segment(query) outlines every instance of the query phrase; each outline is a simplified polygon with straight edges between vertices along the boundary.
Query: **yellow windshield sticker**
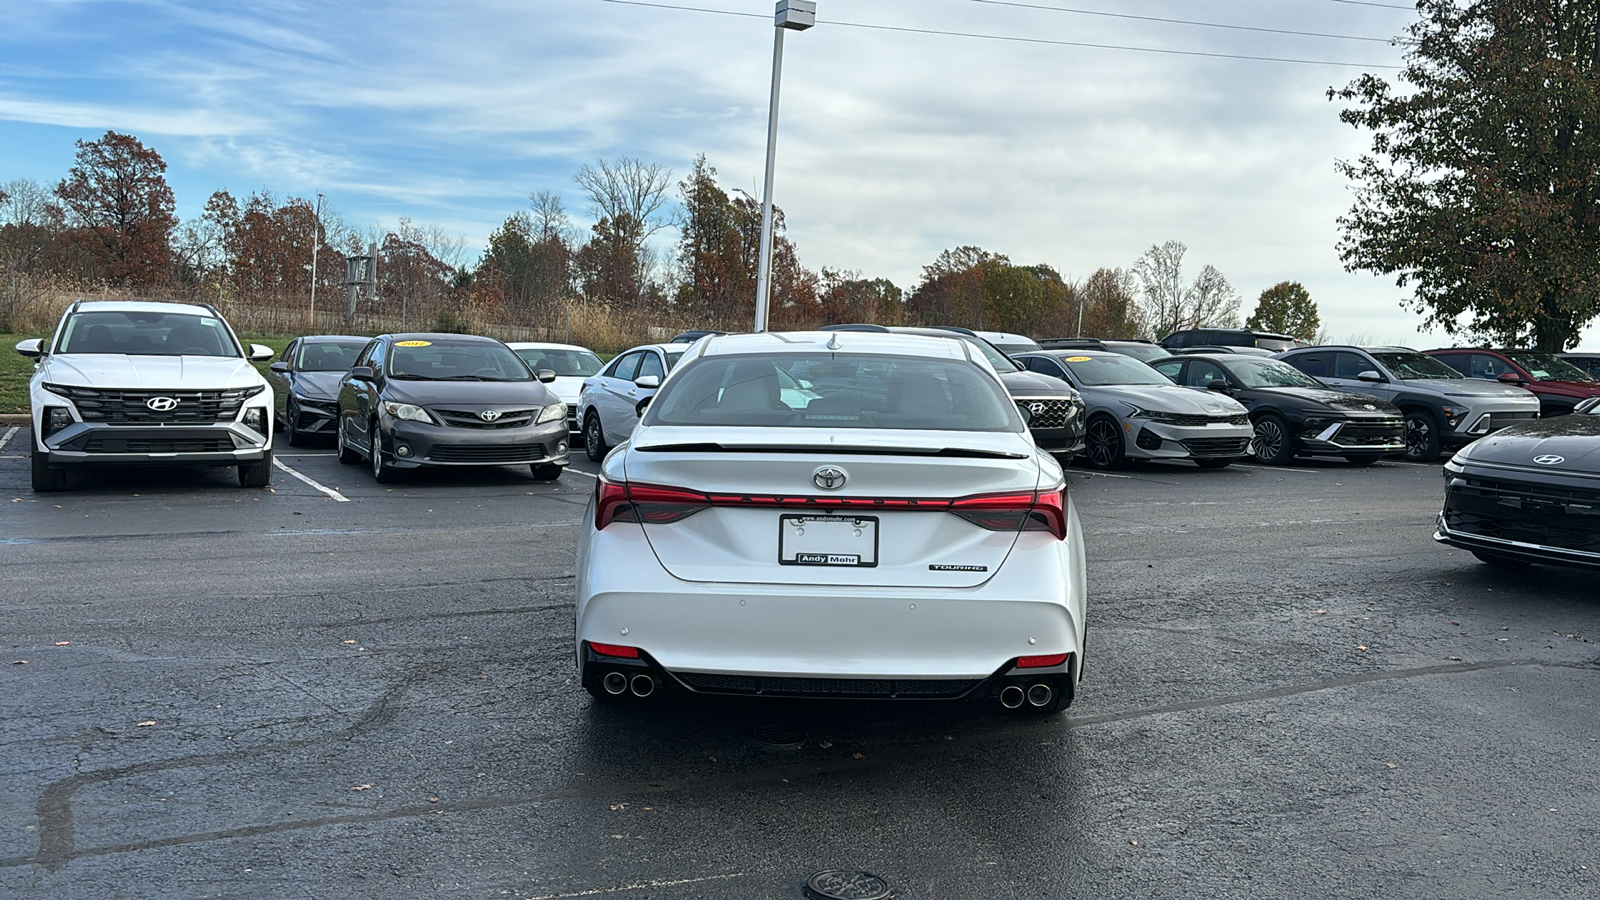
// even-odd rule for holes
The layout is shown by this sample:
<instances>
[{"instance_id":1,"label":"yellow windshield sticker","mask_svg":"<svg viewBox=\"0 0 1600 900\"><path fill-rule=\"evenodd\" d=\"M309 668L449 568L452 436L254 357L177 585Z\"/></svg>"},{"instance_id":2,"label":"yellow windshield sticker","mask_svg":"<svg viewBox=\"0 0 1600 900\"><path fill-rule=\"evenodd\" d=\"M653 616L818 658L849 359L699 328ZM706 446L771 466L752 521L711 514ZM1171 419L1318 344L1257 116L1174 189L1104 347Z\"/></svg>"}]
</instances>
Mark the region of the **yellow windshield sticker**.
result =
<instances>
[{"instance_id":1,"label":"yellow windshield sticker","mask_svg":"<svg viewBox=\"0 0 1600 900\"><path fill-rule=\"evenodd\" d=\"M1069 357L1064 361L1075 363L1092 361L1092 358L1084 356L1075 356L1073 357Z\"/></svg>"},{"instance_id":2,"label":"yellow windshield sticker","mask_svg":"<svg viewBox=\"0 0 1600 900\"><path fill-rule=\"evenodd\" d=\"M397 342L395 346L404 347L420 347L431 346L431 342L422 340L407 340Z\"/></svg>"}]
</instances>

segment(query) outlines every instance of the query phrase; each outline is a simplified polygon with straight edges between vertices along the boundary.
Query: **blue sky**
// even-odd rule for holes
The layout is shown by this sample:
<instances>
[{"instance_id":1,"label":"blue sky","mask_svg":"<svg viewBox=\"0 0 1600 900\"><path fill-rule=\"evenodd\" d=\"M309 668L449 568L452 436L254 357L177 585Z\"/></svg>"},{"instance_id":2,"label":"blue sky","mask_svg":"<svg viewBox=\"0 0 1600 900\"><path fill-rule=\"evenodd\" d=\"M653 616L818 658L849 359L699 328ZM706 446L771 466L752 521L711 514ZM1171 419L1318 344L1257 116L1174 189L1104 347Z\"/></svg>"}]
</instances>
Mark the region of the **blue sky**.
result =
<instances>
[{"instance_id":1,"label":"blue sky","mask_svg":"<svg viewBox=\"0 0 1600 900\"><path fill-rule=\"evenodd\" d=\"M1082 279L1100 266L1129 266L1150 245L1176 238L1189 246L1188 270L1215 264L1244 296L1247 315L1261 290L1283 279L1307 284L1333 336L1433 346L1389 279L1343 272L1335 251L1336 222L1350 198L1333 162L1362 152L1366 137L1340 124L1325 91L1358 76L1360 68L1238 60L883 30L870 25L1193 52L1397 65L1400 51L1384 43L1179 25L1038 9L1045 6L1385 39L1401 32L1414 11L1338 0L820 0L817 28L787 36L776 195L805 265L855 270L909 287L942 248L970 243ZM28 177L52 185L72 165L73 143L114 129L135 134L165 156L182 217L196 216L212 190L326 197L350 226L391 228L401 216L460 235L475 258L489 232L540 189L562 194L581 225L588 217L571 175L597 157L633 156L685 174L696 154L706 153L726 185L759 193L773 40L770 0L659 0L749 15L719 15L593 0L466 0L362 4L283 0L32 0L0 5L0 181Z\"/></svg>"}]
</instances>

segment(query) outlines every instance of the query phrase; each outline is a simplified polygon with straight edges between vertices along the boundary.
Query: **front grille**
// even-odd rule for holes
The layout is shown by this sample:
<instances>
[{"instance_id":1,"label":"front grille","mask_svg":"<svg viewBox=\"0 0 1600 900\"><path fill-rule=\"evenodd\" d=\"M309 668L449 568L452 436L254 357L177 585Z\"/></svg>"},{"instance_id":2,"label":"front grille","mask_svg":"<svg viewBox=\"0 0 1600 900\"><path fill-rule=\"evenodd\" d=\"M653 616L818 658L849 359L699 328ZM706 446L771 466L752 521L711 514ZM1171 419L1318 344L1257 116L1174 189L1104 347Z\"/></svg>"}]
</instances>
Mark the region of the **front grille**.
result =
<instances>
[{"instance_id":1,"label":"front grille","mask_svg":"<svg viewBox=\"0 0 1600 900\"><path fill-rule=\"evenodd\" d=\"M702 692L793 696L862 697L890 698L895 697L954 698L969 692L981 682L977 680L954 680L794 678L683 673L676 676L691 689Z\"/></svg>"},{"instance_id":2,"label":"front grille","mask_svg":"<svg viewBox=\"0 0 1600 900\"><path fill-rule=\"evenodd\" d=\"M1248 414L1244 413L1223 415L1180 414L1173 413L1161 413L1151 419L1166 424L1184 427L1204 427L1211 424L1244 425L1249 424Z\"/></svg>"},{"instance_id":3,"label":"front grille","mask_svg":"<svg viewBox=\"0 0 1600 900\"><path fill-rule=\"evenodd\" d=\"M481 463L488 464L531 462L544 459L546 455L544 445L537 443L504 445L462 445L436 444L428 451L428 459L437 462Z\"/></svg>"},{"instance_id":4,"label":"front grille","mask_svg":"<svg viewBox=\"0 0 1600 900\"><path fill-rule=\"evenodd\" d=\"M458 410L434 408L430 410L448 426L479 429L500 429L524 427L532 423L537 410L528 409L506 410L500 411L500 417L492 421L485 421L477 411Z\"/></svg>"},{"instance_id":5,"label":"front grille","mask_svg":"<svg viewBox=\"0 0 1600 900\"><path fill-rule=\"evenodd\" d=\"M1381 444L1404 445L1403 420L1396 419L1391 422L1371 424L1344 424L1331 440L1337 444L1351 446Z\"/></svg>"},{"instance_id":6,"label":"front grille","mask_svg":"<svg viewBox=\"0 0 1600 900\"><path fill-rule=\"evenodd\" d=\"M209 424L235 421L245 398L260 392L260 388L245 390L111 390L51 386L53 390L71 397L84 422L124 426L138 426L158 424ZM153 410L148 405L151 400L172 400L176 405L171 410Z\"/></svg>"},{"instance_id":7,"label":"front grille","mask_svg":"<svg viewBox=\"0 0 1600 900\"><path fill-rule=\"evenodd\" d=\"M1491 414L1492 421L1497 424L1505 422L1528 420L1536 419L1540 417L1540 413L1533 411L1511 413L1496 412Z\"/></svg>"},{"instance_id":8,"label":"front grille","mask_svg":"<svg viewBox=\"0 0 1600 900\"><path fill-rule=\"evenodd\" d=\"M1181 442L1191 455L1197 457L1224 457L1241 456L1246 453L1250 438L1247 437L1217 437L1213 438L1192 438Z\"/></svg>"},{"instance_id":9,"label":"front grille","mask_svg":"<svg viewBox=\"0 0 1600 900\"><path fill-rule=\"evenodd\" d=\"M1521 482L1476 478L1456 478L1451 481L1443 513L1446 525L1454 532L1600 554L1600 491L1571 489Z\"/></svg>"},{"instance_id":10,"label":"front grille","mask_svg":"<svg viewBox=\"0 0 1600 900\"><path fill-rule=\"evenodd\" d=\"M1064 398L1023 398L1016 401L1019 407L1028 409L1031 415L1028 426L1033 430L1055 430L1068 427L1075 417L1075 412L1078 407L1074 401Z\"/></svg>"},{"instance_id":11,"label":"front grille","mask_svg":"<svg viewBox=\"0 0 1600 900\"><path fill-rule=\"evenodd\" d=\"M92 453L229 453L236 449L232 439L224 438L163 439L159 438L141 439L127 439L95 437L81 444L83 452Z\"/></svg>"}]
</instances>

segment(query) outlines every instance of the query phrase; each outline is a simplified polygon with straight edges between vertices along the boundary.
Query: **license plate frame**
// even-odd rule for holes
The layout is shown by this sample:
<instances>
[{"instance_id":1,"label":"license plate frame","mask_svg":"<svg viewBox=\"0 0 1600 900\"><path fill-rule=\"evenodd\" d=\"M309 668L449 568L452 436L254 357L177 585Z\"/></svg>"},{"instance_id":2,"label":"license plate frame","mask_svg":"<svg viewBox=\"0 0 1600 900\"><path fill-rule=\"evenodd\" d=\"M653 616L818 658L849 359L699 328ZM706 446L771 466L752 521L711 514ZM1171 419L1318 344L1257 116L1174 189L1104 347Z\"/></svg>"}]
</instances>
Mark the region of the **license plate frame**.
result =
<instances>
[{"instance_id":1,"label":"license plate frame","mask_svg":"<svg viewBox=\"0 0 1600 900\"><path fill-rule=\"evenodd\" d=\"M877 516L833 515L804 515L786 514L779 517L778 554L780 565L828 568L872 568L877 566L879 557L880 522ZM816 533L805 533L808 526Z\"/></svg>"}]
</instances>

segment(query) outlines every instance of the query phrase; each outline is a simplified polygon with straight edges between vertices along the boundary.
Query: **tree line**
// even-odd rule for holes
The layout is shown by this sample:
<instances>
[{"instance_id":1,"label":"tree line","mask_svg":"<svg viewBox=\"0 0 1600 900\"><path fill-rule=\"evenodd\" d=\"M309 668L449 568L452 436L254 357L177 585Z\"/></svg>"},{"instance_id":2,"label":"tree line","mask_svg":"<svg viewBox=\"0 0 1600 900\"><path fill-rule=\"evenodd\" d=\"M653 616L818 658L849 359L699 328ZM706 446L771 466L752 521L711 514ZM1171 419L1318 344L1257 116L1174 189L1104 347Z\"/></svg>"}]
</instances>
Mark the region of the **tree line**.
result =
<instances>
[{"instance_id":1,"label":"tree line","mask_svg":"<svg viewBox=\"0 0 1600 900\"><path fill-rule=\"evenodd\" d=\"M354 227L316 200L259 190L243 197L216 190L195 219L179 220L162 157L135 136L109 131L96 141L78 141L74 165L54 187L20 179L0 184L0 331L19 329L29 309L45 294L106 289L122 294L192 299L253 308L305 309L315 283L320 310L344 310L346 259L376 251L376 284L347 315L407 311L411 327L449 330L548 325L581 314L611 320L618 341L635 340L644 324L741 330L753 320L761 221L760 200L719 183L716 170L703 154L680 181L664 166L627 157L582 165L572 179L592 225L581 230L556 192L541 189L493 230L478 258L470 259L463 238L403 218L392 228ZM771 328L796 329L831 323L948 324L1045 336L1158 337L1183 327L1238 325L1240 297L1222 274L1208 264L1190 281L1183 271L1186 248L1176 240L1153 246L1128 268L1101 268L1078 282L1046 264L1015 264L1005 255L966 245L942 251L909 289L853 270L806 268L786 231L783 210L774 208ZM1302 286L1287 282L1265 292L1251 326L1312 337L1318 330L1315 308Z\"/></svg>"}]
</instances>

